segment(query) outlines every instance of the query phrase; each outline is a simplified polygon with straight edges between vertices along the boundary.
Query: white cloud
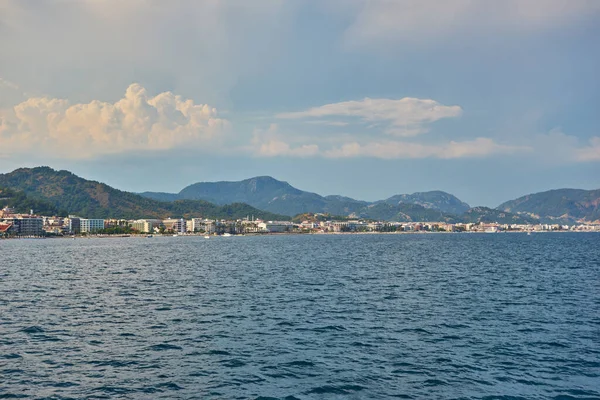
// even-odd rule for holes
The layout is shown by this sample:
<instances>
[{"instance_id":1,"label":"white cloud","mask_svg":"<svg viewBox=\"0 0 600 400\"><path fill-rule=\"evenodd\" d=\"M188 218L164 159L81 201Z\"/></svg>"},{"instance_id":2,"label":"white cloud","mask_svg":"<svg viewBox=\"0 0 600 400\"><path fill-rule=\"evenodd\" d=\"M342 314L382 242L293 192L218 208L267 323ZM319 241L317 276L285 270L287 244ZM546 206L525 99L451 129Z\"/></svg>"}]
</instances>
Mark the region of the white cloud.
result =
<instances>
[{"instance_id":1,"label":"white cloud","mask_svg":"<svg viewBox=\"0 0 600 400\"><path fill-rule=\"evenodd\" d=\"M314 121L306 121L307 123L316 125L331 126L342 127L347 126L350 124L348 122L338 121L317 120L312 120Z\"/></svg>"},{"instance_id":2,"label":"white cloud","mask_svg":"<svg viewBox=\"0 0 600 400\"><path fill-rule=\"evenodd\" d=\"M561 28L600 11L600 3L596 0L514 0L492 1L464 0L370 0L361 2L362 6L357 13L355 21L346 32L348 43L356 45L365 45L390 41L420 42L445 38L449 34L460 32L522 32Z\"/></svg>"},{"instance_id":3,"label":"white cloud","mask_svg":"<svg viewBox=\"0 0 600 400\"><path fill-rule=\"evenodd\" d=\"M502 145L495 142L489 138L478 138L467 141L452 141L441 144L429 144L392 140L375 141L362 143L357 140L349 140L348 135L343 135L337 140L327 137L304 137L282 133L278 124L272 124L266 129L255 129L253 135L252 146L243 149L259 157L277 157L281 156L298 157L350 158L359 157L367 157L383 159L416 159L429 158L448 159L485 157L500 154L511 154L530 151L530 147Z\"/></svg>"},{"instance_id":4,"label":"white cloud","mask_svg":"<svg viewBox=\"0 0 600 400\"><path fill-rule=\"evenodd\" d=\"M0 147L4 150L16 152L26 152L37 151L68 158L87 158L99 155L135 151L163 150L187 146L212 146L220 140L228 125L226 120L218 118L216 109L204 104L196 104L191 100L182 98L170 92L161 93L153 97L148 95L144 87L138 84L132 84L127 89L124 97L115 103L111 103L94 100L88 103L70 104L69 100L50 98L31 98L9 109L0 110Z\"/></svg>"},{"instance_id":5,"label":"white cloud","mask_svg":"<svg viewBox=\"0 0 600 400\"><path fill-rule=\"evenodd\" d=\"M596 136L589 139L587 144L582 145L581 141L577 136L566 134L559 128L555 128L546 133L534 135L524 141L530 147L535 151L535 157L538 162L542 164L565 164L585 162L596 162L600 161L600 137Z\"/></svg>"},{"instance_id":6,"label":"white cloud","mask_svg":"<svg viewBox=\"0 0 600 400\"><path fill-rule=\"evenodd\" d=\"M350 101L328 104L303 111L283 113L276 115L281 119L316 118L336 117L357 118L364 122L389 124L385 132L392 135L401 136L414 136L426 132L427 128L423 125L445 118L459 117L463 112L460 106L445 106L434 100L405 97L397 100L391 99L375 99L367 98L357 101ZM335 123L340 121L331 121Z\"/></svg>"},{"instance_id":7,"label":"white cloud","mask_svg":"<svg viewBox=\"0 0 600 400\"><path fill-rule=\"evenodd\" d=\"M576 150L576 158L578 161L585 162L600 161L600 137L594 137L589 140L589 146L581 148Z\"/></svg>"},{"instance_id":8,"label":"white cloud","mask_svg":"<svg viewBox=\"0 0 600 400\"><path fill-rule=\"evenodd\" d=\"M503 145L495 143L492 139L486 138L478 138L474 140L458 142L452 141L448 143L437 145L395 141L372 142L364 144L360 144L357 142L346 143L340 147L332 149L324 153L325 157L336 158L359 157L369 157L385 159L409 159L432 158L448 159L484 157L496 154L510 154L530 150L529 148Z\"/></svg>"},{"instance_id":9,"label":"white cloud","mask_svg":"<svg viewBox=\"0 0 600 400\"><path fill-rule=\"evenodd\" d=\"M268 142L262 143L259 147L257 152L255 155L263 157L292 156L290 157L305 157L314 156L319 153L319 147L316 145L302 145L295 147L291 147L291 145L280 140L269 140Z\"/></svg>"},{"instance_id":10,"label":"white cloud","mask_svg":"<svg viewBox=\"0 0 600 400\"><path fill-rule=\"evenodd\" d=\"M292 145L285 140L279 132L279 128L277 124L271 124L268 129L263 130L259 129L255 129L253 134L252 143L246 150L255 156L262 157L278 157L282 156L297 157L306 157L318 155L320 147L315 144L306 144Z\"/></svg>"}]
</instances>

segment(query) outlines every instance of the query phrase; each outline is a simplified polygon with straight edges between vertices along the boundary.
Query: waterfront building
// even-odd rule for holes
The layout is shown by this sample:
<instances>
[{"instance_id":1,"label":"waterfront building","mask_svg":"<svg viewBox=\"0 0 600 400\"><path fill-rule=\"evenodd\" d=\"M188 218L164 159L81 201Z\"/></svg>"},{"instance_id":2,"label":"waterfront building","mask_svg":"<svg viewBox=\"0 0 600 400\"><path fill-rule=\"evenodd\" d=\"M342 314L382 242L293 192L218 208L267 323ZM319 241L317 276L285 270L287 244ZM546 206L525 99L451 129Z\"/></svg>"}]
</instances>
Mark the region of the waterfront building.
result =
<instances>
[{"instance_id":1,"label":"waterfront building","mask_svg":"<svg viewBox=\"0 0 600 400\"><path fill-rule=\"evenodd\" d=\"M331 223L331 227L334 232L352 232L356 231L358 226L359 226L359 222L357 221L334 221Z\"/></svg>"},{"instance_id":2,"label":"waterfront building","mask_svg":"<svg viewBox=\"0 0 600 400\"><path fill-rule=\"evenodd\" d=\"M106 219L108 220L104 220L104 225L106 228L113 227L128 227L130 226L130 222L128 220L124 219Z\"/></svg>"},{"instance_id":3,"label":"waterfront building","mask_svg":"<svg viewBox=\"0 0 600 400\"><path fill-rule=\"evenodd\" d=\"M9 235L11 233L13 225L11 224L13 223L0 223L0 237Z\"/></svg>"},{"instance_id":4,"label":"waterfront building","mask_svg":"<svg viewBox=\"0 0 600 400\"><path fill-rule=\"evenodd\" d=\"M379 222L373 222L367 224L367 227L369 231L380 231L384 225L383 223Z\"/></svg>"},{"instance_id":5,"label":"waterfront building","mask_svg":"<svg viewBox=\"0 0 600 400\"><path fill-rule=\"evenodd\" d=\"M193 232L206 231L205 227L205 223L203 219L201 218L193 218L187 221L187 225L186 227L188 232Z\"/></svg>"},{"instance_id":6,"label":"waterfront building","mask_svg":"<svg viewBox=\"0 0 600 400\"><path fill-rule=\"evenodd\" d=\"M72 234L79 234L81 231L81 218L77 217L78 216L69 215L65 224L68 225L68 231Z\"/></svg>"},{"instance_id":7,"label":"waterfront building","mask_svg":"<svg viewBox=\"0 0 600 400\"><path fill-rule=\"evenodd\" d=\"M269 221L267 222L262 222L258 223L258 227L261 231L266 232L285 232L290 231L292 227L292 223L287 221Z\"/></svg>"},{"instance_id":8,"label":"waterfront building","mask_svg":"<svg viewBox=\"0 0 600 400\"><path fill-rule=\"evenodd\" d=\"M83 233L93 233L98 231L104 229L104 220L102 219L80 219L80 232Z\"/></svg>"},{"instance_id":9,"label":"waterfront building","mask_svg":"<svg viewBox=\"0 0 600 400\"><path fill-rule=\"evenodd\" d=\"M60 235L65 233L68 228L65 224L63 218L57 217L43 217L43 229L45 233L55 235Z\"/></svg>"},{"instance_id":10,"label":"waterfront building","mask_svg":"<svg viewBox=\"0 0 600 400\"><path fill-rule=\"evenodd\" d=\"M162 222L161 220L157 219L142 219L134 221L131 225L132 229L138 232L147 233L151 233L155 231L155 228L159 228Z\"/></svg>"},{"instance_id":11,"label":"waterfront building","mask_svg":"<svg viewBox=\"0 0 600 400\"><path fill-rule=\"evenodd\" d=\"M23 236L40 236L44 234L43 225L43 218L31 215L18 215L8 218L3 218L0 222L4 225L11 224L10 230L12 233Z\"/></svg>"},{"instance_id":12,"label":"waterfront building","mask_svg":"<svg viewBox=\"0 0 600 400\"><path fill-rule=\"evenodd\" d=\"M183 219L174 219L168 218L170 219L163 220L163 224L167 230L171 230L172 232L185 233L187 228L186 221Z\"/></svg>"},{"instance_id":13,"label":"waterfront building","mask_svg":"<svg viewBox=\"0 0 600 400\"><path fill-rule=\"evenodd\" d=\"M15 213L15 209L14 208L10 208L7 206L0 210L0 218L6 218L11 216Z\"/></svg>"},{"instance_id":14,"label":"waterfront building","mask_svg":"<svg viewBox=\"0 0 600 400\"><path fill-rule=\"evenodd\" d=\"M210 220L205 220L204 223L204 228L205 233L210 234L212 234L216 232L216 221Z\"/></svg>"}]
</instances>

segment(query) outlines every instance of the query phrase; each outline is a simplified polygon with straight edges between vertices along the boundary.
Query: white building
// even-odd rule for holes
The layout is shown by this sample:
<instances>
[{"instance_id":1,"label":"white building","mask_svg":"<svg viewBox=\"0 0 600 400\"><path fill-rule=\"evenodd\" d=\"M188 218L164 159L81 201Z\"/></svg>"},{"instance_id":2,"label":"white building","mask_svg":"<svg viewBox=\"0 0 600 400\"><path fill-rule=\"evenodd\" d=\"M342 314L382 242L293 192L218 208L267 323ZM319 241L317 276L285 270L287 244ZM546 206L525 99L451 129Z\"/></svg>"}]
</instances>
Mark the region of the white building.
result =
<instances>
[{"instance_id":1,"label":"white building","mask_svg":"<svg viewBox=\"0 0 600 400\"><path fill-rule=\"evenodd\" d=\"M204 231L205 229L205 223L203 219L201 218L191 218L193 219L187 221L186 226L187 224L187 231L189 232L193 232Z\"/></svg>"},{"instance_id":2,"label":"white building","mask_svg":"<svg viewBox=\"0 0 600 400\"><path fill-rule=\"evenodd\" d=\"M187 225L185 220L183 219L165 219L164 221L163 219L163 224L167 230L172 230L173 232L184 233L186 232Z\"/></svg>"},{"instance_id":3,"label":"white building","mask_svg":"<svg viewBox=\"0 0 600 400\"><path fill-rule=\"evenodd\" d=\"M104 219L82 219L84 218L80 219L80 232L83 233L93 233L98 231L104 229Z\"/></svg>"},{"instance_id":4,"label":"white building","mask_svg":"<svg viewBox=\"0 0 600 400\"><path fill-rule=\"evenodd\" d=\"M261 222L258 224L258 228L262 231L271 232L286 232L292 229L292 223L285 221L280 222L274 221L269 221L267 222Z\"/></svg>"},{"instance_id":5,"label":"white building","mask_svg":"<svg viewBox=\"0 0 600 400\"><path fill-rule=\"evenodd\" d=\"M162 222L162 221L158 219L139 219L141 220L137 220L132 223L131 227L138 232L150 233L154 232L155 228L159 228Z\"/></svg>"},{"instance_id":6,"label":"white building","mask_svg":"<svg viewBox=\"0 0 600 400\"><path fill-rule=\"evenodd\" d=\"M216 232L216 221L210 220L205 220L204 223L203 228L207 234L212 234Z\"/></svg>"}]
</instances>

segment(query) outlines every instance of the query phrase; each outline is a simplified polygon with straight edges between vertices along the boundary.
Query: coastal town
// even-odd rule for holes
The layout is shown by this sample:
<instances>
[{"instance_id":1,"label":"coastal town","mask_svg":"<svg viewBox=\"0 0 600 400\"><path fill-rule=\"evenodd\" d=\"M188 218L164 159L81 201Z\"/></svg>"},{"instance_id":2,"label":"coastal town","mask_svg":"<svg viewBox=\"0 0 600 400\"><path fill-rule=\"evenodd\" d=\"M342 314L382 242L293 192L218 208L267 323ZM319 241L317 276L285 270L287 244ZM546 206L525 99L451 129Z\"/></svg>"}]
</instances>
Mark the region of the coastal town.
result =
<instances>
[{"instance_id":1,"label":"coastal town","mask_svg":"<svg viewBox=\"0 0 600 400\"><path fill-rule=\"evenodd\" d=\"M28 214L20 214L5 206L0 212L0 238L17 237L60 237L80 235L223 235L286 233L367 233L468 232L484 232L488 233L509 232L600 231L600 225L594 224L538 224L534 225L524 224L476 223L416 222L395 222L354 219L327 219L328 215L316 214L314 219L295 222L289 221L267 221L250 217L233 220L220 220L200 217L187 219L181 218L126 220L128 219L92 219L71 215L67 217L47 216L36 215L33 210Z\"/></svg>"}]
</instances>

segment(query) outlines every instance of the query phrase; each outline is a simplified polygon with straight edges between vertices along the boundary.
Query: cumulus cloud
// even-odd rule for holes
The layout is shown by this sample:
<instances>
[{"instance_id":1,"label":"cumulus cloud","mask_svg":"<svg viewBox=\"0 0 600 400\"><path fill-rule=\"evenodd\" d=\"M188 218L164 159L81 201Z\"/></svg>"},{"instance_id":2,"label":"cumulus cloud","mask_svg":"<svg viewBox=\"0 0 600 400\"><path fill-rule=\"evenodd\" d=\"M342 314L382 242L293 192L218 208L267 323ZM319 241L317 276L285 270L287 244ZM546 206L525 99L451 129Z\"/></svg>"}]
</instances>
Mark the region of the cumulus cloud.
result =
<instances>
[{"instance_id":1,"label":"cumulus cloud","mask_svg":"<svg viewBox=\"0 0 600 400\"><path fill-rule=\"evenodd\" d=\"M560 128L555 128L546 133L539 133L526 140L526 143L535 150L536 156L540 163L545 164L562 164L586 162L596 162L600 161L600 137L591 137L584 145L578 136L564 133Z\"/></svg>"},{"instance_id":2,"label":"cumulus cloud","mask_svg":"<svg viewBox=\"0 0 600 400\"><path fill-rule=\"evenodd\" d=\"M576 150L576 160L583 162L600 161L600 137L594 137L589 140L589 146L581 148Z\"/></svg>"},{"instance_id":3,"label":"cumulus cloud","mask_svg":"<svg viewBox=\"0 0 600 400\"><path fill-rule=\"evenodd\" d=\"M204 104L195 104L191 99L185 99L170 92L161 93L153 97L148 94L145 88L138 84L132 84L127 89L123 98L114 103L105 102L94 100L88 103L71 104L67 99L46 98L31 98L8 109L0 110L0 146L4 150L19 152L41 151L69 158L87 158L99 155L135 151L163 150L186 146L209 146L220 140L228 125L228 121L218 118L216 109Z\"/></svg>"},{"instance_id":4,"label":"cumulus cloud","mask_svg":"<svg viewBox=\"0 0 600 400\"><path fill-rule=\"evenodd\" d=\"M503 145L498 144L489 138L478 138L474 140L458 142L452 141L448 143L440 145L424 144L419 143L395 141L373 142L362 144L357 142L347 143L340 147L329 150L324 153L325 157L336 158L361 157L369 157L385 159L409 159L432 158L448 159L463 158L471 158L482 157L497 154L508 154L531 150L528 148Z\"/></svg>"},{"instance_id":5,"label":"cumulus cloud","mask_svg":"<svg viewBox=\"0 0 600 400\"><path fill-rule=\"evenodd\" d=\"M354 22L345 33L350 44L365 45L383 41L395 41L420 42L432 39L439 39L450 33L476 30L480 32L490 31L519 32L534 31L565 26L588 16L596 14L600 11L600 2L593 0L513 0L495 1L449 0L440 1L434 0L372 0L359 2L360 6Z\"/></svg>"},{"instance_id":6,"label":"cumulus cloud","mask_svg":"<svg viewBox=\"0 0 600 400\"><path fill-rule=\"evenodd\" d=\"M281 119L315 118L336 117L357 118L363 122L376 123L385 123L389 126L385 129L386 133L398 136L414 136L428 131L424 125L445 118L459 117L462 113L461 106L445 106L434 100L405 97L401 99L375 99L367 98L357 101L350 101L328 104L303 111L283 113L276 115ZM336 123L341 121L331 121Z\"/></svg>"},{"instance_id":7,"label":"cumulus cloud","mask_svg":"<svg viewBox=\"0 0 600 400\"><path fill-rule=\"evenodd\" d=\"M271 124L268 129L263 130L259 129L255 129L253 133L252 145L248 149L254 156L263 157L278 157L282 156L297 157L304 157L315 156L319 154L319 146L315 144L306 144L292 145L285 140L279 132L279 128L277 124Z\"/></svg>"},{"instance_id":8,"label":"cumulus cloud","mask_svg":"<svg viewBox=\"0 0 600 400\"><path fill-rule=\"evenodd\" d=\"M280 140L270 140L261 144L258 149L256 155L267 157L282 156L303 157L316 156L319 152L319 147L316 145L302 145L292 148L290 144Z\"/></svg>"}]
</instances>

